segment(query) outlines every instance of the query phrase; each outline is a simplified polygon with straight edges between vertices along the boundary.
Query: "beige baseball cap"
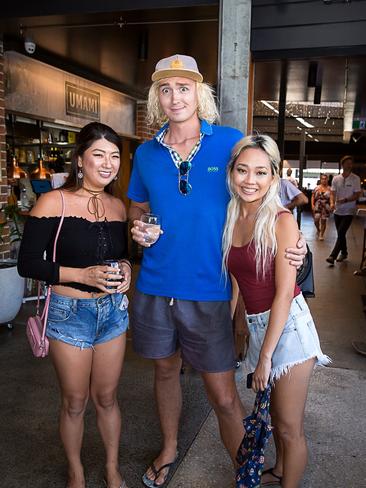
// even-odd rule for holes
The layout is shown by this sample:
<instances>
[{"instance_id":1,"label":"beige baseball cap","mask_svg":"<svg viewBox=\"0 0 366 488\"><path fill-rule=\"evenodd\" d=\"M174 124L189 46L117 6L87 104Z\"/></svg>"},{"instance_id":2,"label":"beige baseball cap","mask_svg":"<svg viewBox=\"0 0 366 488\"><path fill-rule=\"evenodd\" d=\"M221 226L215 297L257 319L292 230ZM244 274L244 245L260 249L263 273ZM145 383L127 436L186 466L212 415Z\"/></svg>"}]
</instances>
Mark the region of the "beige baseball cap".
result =
<instances>
[{"instance_id":1,"label":"beige baseball cap","mask_svg":"<svg viewBox=\"0 0 366 488\"><path fill-rule=\"evenodd\" d=\"M202 82L203 78L202 74L199 72L196 60L190 56L176 54L169 57L161 59L156 65L155 71L152 75L152 81L157 81L161 79L175 76L179 76L191 79L195 81Z\"/></svg>"}]
</instances>

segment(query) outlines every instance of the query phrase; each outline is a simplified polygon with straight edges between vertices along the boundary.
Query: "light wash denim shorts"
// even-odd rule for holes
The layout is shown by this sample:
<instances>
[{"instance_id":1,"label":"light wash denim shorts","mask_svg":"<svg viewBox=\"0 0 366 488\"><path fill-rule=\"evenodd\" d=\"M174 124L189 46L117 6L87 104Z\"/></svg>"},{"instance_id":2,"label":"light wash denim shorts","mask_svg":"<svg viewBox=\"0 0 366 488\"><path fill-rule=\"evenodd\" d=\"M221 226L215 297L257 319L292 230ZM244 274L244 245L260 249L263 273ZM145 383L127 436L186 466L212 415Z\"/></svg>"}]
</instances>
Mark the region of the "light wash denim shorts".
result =
<instances>
[{"instance_id":1,"label":"light wash denim shorts","mask_svg":"<svg viewBox=\"0 0 366 488\"><path fill-rule=\"evenodd\" d=\"M324 366L331 362L330 358L322 353L318 335L308 306L302 294L298 294L292 301L288 318L275 350L272 357L272 367L270 377L271 383L289 371L291 367L302 363L311 358L317 358L316 364ZM256 314L247 314L246 317L250 334L248 351L246 358L246 366L250 371L254 371L258 362L260 352L267 328L270 314L270 310L265 312Z\"/></svg>"},{"instance_id":2,"label":"light wash denim shorts","mask_svg":"<svg viewBox=\"0 0 366 488\"><path fill-rule=\"evenodd\" d=\"M111 340L126 332L128 325L128 314L127 309L128 301L126 296L118 293L90 299L77 299L64 296L51 292L51 296L49 308L46 334L48 338L64 342L83 349L90 348L94 346Z\"/></svg>"}]
</instances>

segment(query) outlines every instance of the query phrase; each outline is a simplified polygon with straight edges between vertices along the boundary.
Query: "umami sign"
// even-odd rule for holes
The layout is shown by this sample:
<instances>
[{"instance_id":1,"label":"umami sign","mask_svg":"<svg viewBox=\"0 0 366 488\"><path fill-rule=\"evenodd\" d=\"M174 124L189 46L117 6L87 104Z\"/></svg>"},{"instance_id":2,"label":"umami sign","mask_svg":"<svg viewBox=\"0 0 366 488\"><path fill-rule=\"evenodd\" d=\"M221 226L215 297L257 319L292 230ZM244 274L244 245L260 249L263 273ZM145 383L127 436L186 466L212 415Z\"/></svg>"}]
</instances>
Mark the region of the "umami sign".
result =
<instances>
[{"instance_id":1,"label":"umami sign","mask_svg":"<svg viewBox=\"0 0 366 488\"><path fill-rule=\"evenodd\" d=\"M72 83L65 81L65 88L66 114L100 121L100 93L89 89L81 88Z\"/></svg>"}]
</instances>

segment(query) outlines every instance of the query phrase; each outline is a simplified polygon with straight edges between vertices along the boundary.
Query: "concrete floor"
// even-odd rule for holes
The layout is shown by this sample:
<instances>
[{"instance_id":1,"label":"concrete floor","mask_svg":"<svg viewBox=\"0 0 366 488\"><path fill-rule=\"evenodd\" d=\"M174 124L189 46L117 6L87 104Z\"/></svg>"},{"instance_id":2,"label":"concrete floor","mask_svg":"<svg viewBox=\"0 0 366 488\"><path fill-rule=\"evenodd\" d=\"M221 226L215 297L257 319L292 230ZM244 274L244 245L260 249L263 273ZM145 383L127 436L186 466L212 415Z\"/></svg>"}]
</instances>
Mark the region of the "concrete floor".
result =
<instances>
[{"instance_id":1,"label":"concrete floor","mask_svg":"<svg viewBox=\"0 0 366 488\"><path fill-rule=\"evenodd\" d=\"M320 335L323 351L334 359L331 367L317 370L312 380L306 412L306 426L310 458L302 488L366 488L365 445L362 434L366 432L366 357L356 354L351 345L352 340L366 341L365 317L361 295L366 295L366 277L355 277L352 272L359 267L363 228L360 220L355 221L349 233L349 260L330 269L325 261L335 240L334 222L330 222L325 241L315 241L315 229L309 216L304 216L302 229L314 254L316 298L308 300ZM0 488L44 488L65 486L65 463L57 432L58 391L52 367L48 360L36 360L31 357L24 335L24 318L28 313L29 303L16 319L14 332L0 328ZM216 420L206 401L199 376L193 370L182 377L185 402L184 406L180 439L180 462L168 488L230 488L234 486L230 462L219 439ZM131 488L141 487L140 478L144 469L157 452L160 440L153 400L151 363L137 358L132 351L129 343L125 366L120 385L119 395L125 420L121 446L121 467ZM83 450L83 457L88 473L88 488L102 487L103 450L95 426L94 412L90 407L86 417L86 432ZM249 410L253 403L253 395L244 386L245 372L240 370L236 376L245 407ZM268 450L266 463L272 466L274 453L272 443Z\"/></svg>"}]
</instances>

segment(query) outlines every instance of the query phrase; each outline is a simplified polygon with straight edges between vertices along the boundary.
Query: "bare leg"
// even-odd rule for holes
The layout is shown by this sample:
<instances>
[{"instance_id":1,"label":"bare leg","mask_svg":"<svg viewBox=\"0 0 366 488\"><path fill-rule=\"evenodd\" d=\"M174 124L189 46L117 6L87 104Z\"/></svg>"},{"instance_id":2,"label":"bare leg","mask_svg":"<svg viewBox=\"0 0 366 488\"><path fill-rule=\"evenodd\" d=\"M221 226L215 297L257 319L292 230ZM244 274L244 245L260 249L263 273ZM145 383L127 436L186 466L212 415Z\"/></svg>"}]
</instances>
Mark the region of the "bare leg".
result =
<instances>
[{"instance_id":1,"label":"bare leg","mask_svg":"<svg viewBox=\"0 0 366 488\"><path fill-rule=\"evenodd\" d=\"M313 218L314 218L314 223L317 230L318 235L320 232L320 219L319 214L315 214Z\"/></svg>"},{"instance_id":2,"label":"bare leg","mask_svg":"<svg viewBox=\"0 0 366 488\"><path fill-rule=\"evenodd\" d=\"M326 223L327 223L326 219L321 219L320 222L320 237L323 238L324 238L324 234L326 229Z\"/></svg>"},{"instance_id":3,"label":"bare leg","mask_svg":"<svg viewBox=\"0 0 366 488\"><path fill-rule=\"evenodd\" d=\"M155 394L160 422L163 439L163 446L159 456L154 460L154 464L157 470L162 466L175 460L177 451L177 440L182 401L182 396L180 384L180 373L182 362L180 352L179 352L168 358L155 360ZM163 484L167 471L163 470L155 481L156 485ZM154 479L155 476L150 466L145 474L150 479Z\"/></svg>"},{"instance_id":4,"label":"bare leg","mask_svg":"<svg viewBox=\"0 0 366 488\"><path fill-rule=\"evenodd\" d=\"M236 387L233 370L221 373L202 373L208 398L217 415L221 437L224 444L233 462L234 466L236 465L236 457L239 446L243 438L244 431L242 422L244 415L244 409L239 397Z\"/></svg>"},{"instance_id":5,"label":"bare leg","mask_svg":"<svg viewBox=\"0 0 366 488\"><path fill-rule=\"evenodd\" d=\"M273 433L273 438L275 443L276 455L276 459L275 464L273 468L273 472L277 475L282 477L283 469L283 445L282 441L277 432L276 428L274 428ZM271 421L272 425L276 426L278 422L276 418L275 413L271 407ZM262 481L266 481L268 479L273 479L272 475L265 475L262 477Z\"/></svg>"},{"instance_id":6,"label":"bare leg","mask_svg":"<svg viewBox=\"0 0 366 488\"><path fill-rule=\"evenodd\" d=\"M122 478L119 469L119 446L121 427L121 415L117 398L117 389L122 367L124 357L126 342L126 333L112 340L95 346L95 350L93 357L90 392L96 408L97 419L97 423L104 445L106 452L106 479L108 484L108 488L119 488L122 482Z\"/></svg>"},{"instance_id":7,"label":"bare leg","mask_svg":"<svg viewBox=\"0 0 366 488\"><path fill-rule=\"evenodd\" d=\"M50 340L51 347L50 348L52 358L56 371L60 385L62 401L60 416L60 434L68 462L68 488L85 488L85 483L83 468L80 456L84 426L84 413L88 401L90 376L93 350L89 349L80 350L80 348L69 345L60 341Z\"/></svg>"},{"instance_id":8,"label":"bare leg","mask_svg":"<svg viewBox=\"0 0 366 488\"><path fill-rule=\"evenodd\" d=\"M292 367L289 373L278 380L272 392L271 403L271 409L273 413L273 423L276 435L280 443L276 442L276 448L280 445L280 451L276 453L277 457L276 463L274 471L277 475L282 476L282 488L297 488L300 482L307 463L307 447L304 432L304 414L310 378L315 364L315 359L311 359L303 363ZM273 479L270 474L266 474L262 478L263 483Z\"/></svg>"}]
</instances>

